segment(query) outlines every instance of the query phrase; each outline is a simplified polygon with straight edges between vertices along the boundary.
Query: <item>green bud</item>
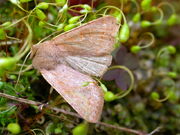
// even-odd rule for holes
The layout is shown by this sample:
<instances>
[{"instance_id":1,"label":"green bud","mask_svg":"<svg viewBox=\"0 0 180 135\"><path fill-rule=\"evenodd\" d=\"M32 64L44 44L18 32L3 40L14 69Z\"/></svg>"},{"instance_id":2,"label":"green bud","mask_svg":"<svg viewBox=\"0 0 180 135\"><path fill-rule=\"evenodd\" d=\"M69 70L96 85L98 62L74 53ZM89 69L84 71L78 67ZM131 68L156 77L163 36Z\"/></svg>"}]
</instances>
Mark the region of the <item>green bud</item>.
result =
<instances>
[{"instance_id":1,"label":"green bud","mask_svg":"<svg viewBox=\"0 0 180 135\"><path fill-rule=\"evenodd\" d=\"M43 21L39 21L38 25L41 27L45 26L47 24Z\"/></svg>"},{"instance_id":2,"label":"green bud","mask_svg":"<svg viewBox=\"0 0 180 135\"><path fill-rule=\"evenodd\" d=\"M64 31L68 31L76 27L78 25L74 24L69 24L64 27Z\"/></svg>"},{"instance_id":3,"label":"green bud","mask_svg":"<svg viewBox=\"0 0 180 135\"><path fill-rule=\"evenodd\" d=\"M82 123L78 125L72 130L73 135L87 135L88 133L88 123Z\"/></svg>"},{"instance_id":4,"label":"green bud","mask_svg":"<svg viewBox=\"0 0 180 135\"><path fill-rule=\"evenodd\" d=\"M59 134L63 132L61 128L55 128L54 132L55 134Z\"/></svg>"},{"instance_id":5,"label":"green bud","mask_svg":"<svg viewBox=\"0 0 180 135\"><path fill-rule=\"evenodd\" d=\"M155 100L159 99L159 94L156 92L152 92L151 94L151 98Z\"/></svg>"},{"instance_id":6,"label":"green bud","mask_svg":"<svg viewBox=\"0 0 180 135\"><path fill-rule=\"evenodd\" d=\"M19 134L21 132L21 128L19 124L17 123L9 123L7 127L7 130L13 134Z\"/></svg>"},{"instance_id":7,"label":"green bud","mask_svg":"<svg viewBox=\"0 0 180 135\"><path fill-rule=\"evenodd\" d=\"M21 3L26 3L31 1L33 0L20 0Z\"/></svg>"},{"instance_id":8,"label":"green bud","mask_svg":"<svg viewBox=\"0 0 180 135\"><path fill-rule=\"evenodd\" d=\"M10 0L10 2L16 5L20 4L20 1L18 0Z\"/></svg>"},{"instance_id":9,"label":"green bud","mask_svg":"<svg viewBox=\"0 0 180 135\"><path fill-rule=\"evenodd\" d=\"M145 20L141 22L141 27L143 27L143 28L151 26L151 22Z\"/></svg>"},{"instance_id":10,"label":"green bud","mask_svg":"<svg viewBox=\"0 0 180 135\"><path fill-rule=\"evenodd\" d=\"M39 3L36 7L36 8L43 9L47 9L49 6L49 4L45 2L43 2Z\"/></svg>"},{"instance_id":11,"label":"green bud","mask_svg":"<svg viewBox=\"0 0 180 135\"><path fill-rule=\"evenodd\" d=\"M78 22L81 17L82 16L73 16L75 17L71 17L68 21L69 24L73 24Z\"/></svg>"},{"instance_id":12,"label":"green bud","mask_svg":"<svg viewBox=\"0 0 180 135\"><path fill-rule=\"evenodd\" d=\"M159 9L157 7L153 6L152 8L151 6L151 11L154 12L155 12Z\"/></svg>"},{"instance_id":13,"label":"green bud","mask_svg":"<svg viewBox=\"0 0 180 135\"><path fill-rule=\"evenodd\" d=\"M157 25L161 25L162 24L162 20L158 20L154 23Z\"/></svg>"},{"instance_id":14,"label":"green bud","mask_svg":"<svg viewBox=\"0 0 180 135\"><path fill-rule=\"evenodd\" d=\"M0 27L0 40L5 40L6 38L6 34L3 28L2 30Z\"/></svg>"},{"instance_id":15,"label":"green bud","mask_svg":"<svg viewBox=\"0 0 180 135\"><path fill-rule=\"evenodd\" d=\"M172 78L177 78L177 73L175 72L168 72L167 75Z\"/></svg>"},{"instance_id":16,"label":"green bud","mask_svg":"<svg viewBox=\"0 0 180 135\"><path fill-rule=\"evenodd\" d=\"M57 29L58 31L62 31L64 27L64 24L62 23L58 25Z\"/></svg>"},{"instance_id":17,"label":"green bud","mask_svg":"<svg viewBox=\"0 0 180 135\"><path fill-rule=\"evenodd\" d=\"M0 58L0 71L1 69L4 70L9 70L13 69L16 64L17 60L15 57L3 57L5 58Z\"/></svg>"},{"instance_id":18,"label":"green bud","mask_svg":"<svg viewBox=\"0 0 180 135\"><path fill-rule=\"evenodd\" d=\"M87 14L89 11L85 9L83 9L79 11L81 12L79 13L83 14Z\"/></svg>"},{"instance_id":19,"label":"green bud","mask_svg":"<svg viewBox=\"0 0 180 135\"><path fill-rule=\"evenodd\" d=\"M130 49L132 53L139 53L137 52L141 51L141 47L137 45L133 46L130 48Z\"/></svg>"},{"instance_id":20,"label":"green bud","mask_svg":"<svg viewBox=\"0 0 180 135\"><path fill-rule=\"evenodd\" d=\"M56 2L58 6L64 6L66 4L66 0L55 0L55 2Z\"/></svg>"},{"instance_id":21,"label":"green bud","mask_svg":"<svg viewBox=\"0 0 180 135\"><path fill-rule=\"evenodd\" d=\"M123 24L120 30L120 36L119 34L120 37L119 38L120 42L124 43L125 42L129 39L130 33L129 27L127 23Z\"/></svg>"},{"instance_id":22,"label":"green bud","mask_svg":"<svg viewBox=\"0 0 180 135\"><path fill-rule=\"evenodd\" d=\"M15 75L10 75L9 78L15 80L17 79L17 76Z\"/></svg>"},{"instance_id":23,"label":"green bud","mask_svg":"<svg viewBox=\"0 0 180 135\"><path fill-rule=\"evenodd\" d=\"M140 13L136 13L133 17L132 19L134 23L135 22L136 23L140 21L141 17L141 14Z\"/></svg>"},{"instance_id":24,"label":"green bud","mask_svg":"<svg viewBox=\"0 0 180 135\"><path fill-rule=\"evenodd\" d=\"M104 92L107 92L108 90L106 86L102 83L100 83L100 86Z\"/></svg>"},{"instance_id":25,"label":"green bud","mask_svg":"<svg viewBox=\"0 0 180 135\"><path fill-rule=\"evenodd\" d=\"M151 4L152 0L142 0L141 5L142 9L146 11L150 9L151 8Z\"/></svg>"},{"instance_id":26,"label":"green bud","mask_svg":"<svg viewBox=\"0 0 180 135\"><path fill-rule=\"evenodd\" d=\"M167 47L167 51L168 49L169 53L174 54L176 53L176 48L174 46L170 45Z\"/></svg>"},{"instance_id":27,"label":"green bud","mask_svg":"<svg viewBox=\"0 0 180 135\"><path fill-rule=\"evenodd\" d=\"M36 9L36 13L37 17L41 20L43 20L47 17L46 16L42 10L38 9Z\"/></svg>"},{"instance_id":28,"label":"green bud","mask_svg":"<svg viewBox=\"0 0 180 135\"><path fill-rule=\"evenodd\" d=\"M12 23L9 21L6 22L1 25L3 27L7 27L11 25Z\"/></svg>"},{"instance_id":29,"label":"green bud","mask_svg":"<svg viewBox=\"0 0 180 135\"><path fill-rule=\"evenodd\" d=\"M176 25L177 19L177 15L176 14L172 14L167 21L167 24L170 26L174 25L175 23Z\"/></svg>"},{"instance_id":30,"label":"green bud","mask_svg":"<svg viewBox=\"0 0 180 135\"><path fill-rule=\"evenodd\" d=\"M122 14L118 11L116 9L116 11L112 13L112 17L113 15L116 19L118 23L119 22L120 23L122 19Z\"/></svg>"},{"instance_id":31,"label":"green bud","mask_svg":"<svg viewBox=\"0 0 180 135\"><path fill-rule=\"evenodd\" d=\"M110 91L106 91L108 92L105 92L104 96L104 100L108 102L110 102L116 99L116 95L113 95L115 94Z\"/></svg>"},{"instance_id":32,"label":"green bud","mask_svg":"<svg viewBox=\"0 0 180 135\"><path fill-rule=\"evenodd\" d=\"M66 3L59 11L59 13L63 13L67 11L68 9L68 5Z\"/></svg>"},{"instance_id":33,"label":"green bud","mask_svg":"<svg viewBox=\"0 0 180 135\"><path fill-rule=\"evenodd\" d=\"M87 4L83 4L81 7L88 11L91 11L93 9Z\"/></svg>"}]
</instances>

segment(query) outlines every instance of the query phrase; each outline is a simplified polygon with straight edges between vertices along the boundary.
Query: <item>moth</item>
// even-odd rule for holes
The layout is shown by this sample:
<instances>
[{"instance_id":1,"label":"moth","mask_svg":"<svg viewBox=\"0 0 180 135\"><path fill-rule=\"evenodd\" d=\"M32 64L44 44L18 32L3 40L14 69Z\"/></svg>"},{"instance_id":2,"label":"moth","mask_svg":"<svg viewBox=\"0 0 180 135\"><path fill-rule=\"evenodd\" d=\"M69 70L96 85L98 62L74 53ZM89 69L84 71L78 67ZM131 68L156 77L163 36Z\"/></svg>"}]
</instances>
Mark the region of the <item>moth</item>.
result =
<instances>
[{"instance_id":1,"label":"moth","mask_svg":"<svg viewBox=\"0 0 180 135\"><path fill-rule=\"evenodd\" d=\"M108 67L111 63L112 59L111 53L113 50L113 46L115 42L115 37L119 29L119 25L118 25L115 17L109 16L105 16L92 21L57 36L52 39L39 44L32 47L32 52L31 56L33 59L32 64L35 69L39 70L42 75L53 88L69 103L80 116L89 122L94 123L98 122L100 118L102 112L104 101L103 94L103 90L99 87L97 83L91 76L100 77L104 74ZM84 83L88 83L88 85L83 86Z\"/></svg>"}]
</instances>

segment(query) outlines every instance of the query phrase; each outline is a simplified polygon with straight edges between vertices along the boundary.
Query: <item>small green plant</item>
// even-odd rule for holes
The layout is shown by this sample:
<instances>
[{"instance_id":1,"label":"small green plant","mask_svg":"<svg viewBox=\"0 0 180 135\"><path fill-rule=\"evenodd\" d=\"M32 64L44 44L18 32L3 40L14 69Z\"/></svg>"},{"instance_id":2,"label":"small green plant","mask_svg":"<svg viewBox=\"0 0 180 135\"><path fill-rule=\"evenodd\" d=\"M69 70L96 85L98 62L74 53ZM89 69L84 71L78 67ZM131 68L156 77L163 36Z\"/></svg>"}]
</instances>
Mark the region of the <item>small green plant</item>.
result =
<instances>
[{"instance_id":1,"label":"small green plant","mask_svg":"<svg viewBox=\"0 0 180 135\"><path fill-rule=\"evenodd\" d=\"M13 134L19 134L21 132L21 128L19 124L17 123L9 123L7 127L7 130Z\"/></svg>"}]
</instances>

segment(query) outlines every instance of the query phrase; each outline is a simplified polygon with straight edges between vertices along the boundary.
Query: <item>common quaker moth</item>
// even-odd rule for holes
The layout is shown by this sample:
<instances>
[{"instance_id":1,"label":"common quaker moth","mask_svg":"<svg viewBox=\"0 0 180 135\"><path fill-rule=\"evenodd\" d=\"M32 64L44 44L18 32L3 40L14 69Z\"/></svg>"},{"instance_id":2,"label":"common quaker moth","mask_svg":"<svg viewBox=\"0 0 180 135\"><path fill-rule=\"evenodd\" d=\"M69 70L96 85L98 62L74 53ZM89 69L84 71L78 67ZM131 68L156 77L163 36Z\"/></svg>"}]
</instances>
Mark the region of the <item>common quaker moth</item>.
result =
<instances>
[{"instance_id":1,"label":"common quaker moth","mask_svg":"<svg viewBox=\"0 0 180 135\"><path fill-rule=\"evenodd\" d=\"M52 39L39 44L32 47L32 53L31 55L33 59L32 62L34 68L40 71L42 75L53 88L79 113L79 115L83 118L89 122L95 123L99 120L101 115L104 102L102 89L98 85L96 81L90 77L92 76L101 77L107 69L111 63L112 59L111 53L115 42L115 37L119 29L119 25L118 25L115 17L109 16L105 16L92 21L71 30L67 32L61 34ZM87 82L92 82L85 86L82 85Z\"/></svg>"}]
</instances>

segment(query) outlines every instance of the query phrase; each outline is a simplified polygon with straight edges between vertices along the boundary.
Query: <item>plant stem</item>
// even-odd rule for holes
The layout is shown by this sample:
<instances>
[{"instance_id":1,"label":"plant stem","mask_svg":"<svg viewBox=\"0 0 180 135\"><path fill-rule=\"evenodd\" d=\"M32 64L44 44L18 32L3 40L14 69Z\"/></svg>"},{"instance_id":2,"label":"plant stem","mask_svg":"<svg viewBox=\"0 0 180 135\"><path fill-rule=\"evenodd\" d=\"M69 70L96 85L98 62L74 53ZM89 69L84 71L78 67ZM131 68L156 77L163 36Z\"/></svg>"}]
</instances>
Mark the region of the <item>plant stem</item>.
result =
<instances>
[{"instance_id":1,"label":"plant stem","mask_svg":"<svg viewBox=\"0 0 180 135\"><path fill-rule=\"evenodd\" d=\"M59 108L50 106L51 105L46 104L36 101L26 99L14 96L13 96L3 93L0 92L0 97L2 97L17 101L19 102L28 104L38 106L40 108L45 107L51 110L52 110L63 113L69 115L80 118L82 118L81 116L76 113L67 111ZM131 133L138 135L146 135L148 134L141 131L136 130L124 127L118 126L113 125L102 122L97 122L99 123L95 123L106 127L112 128L123 131Z\"/></svg>"}]
</instances>

